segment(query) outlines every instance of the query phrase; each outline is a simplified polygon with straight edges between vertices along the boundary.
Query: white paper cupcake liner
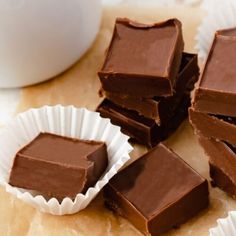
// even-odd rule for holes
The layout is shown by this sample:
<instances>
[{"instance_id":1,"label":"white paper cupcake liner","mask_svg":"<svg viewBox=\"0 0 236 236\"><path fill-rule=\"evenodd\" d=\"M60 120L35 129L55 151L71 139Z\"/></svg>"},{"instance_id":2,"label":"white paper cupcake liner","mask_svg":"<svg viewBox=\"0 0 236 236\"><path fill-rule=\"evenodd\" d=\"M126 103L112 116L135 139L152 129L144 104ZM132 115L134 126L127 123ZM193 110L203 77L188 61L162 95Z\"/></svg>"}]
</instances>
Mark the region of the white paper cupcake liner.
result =
<instances>
[{"instance_id":1,"label":"white paper cupcake liner","mask_svg":"<svg viewBox=\"0 0 236 236\"><path fill-rule=\"evenodd\" d=\"M214 228L212 228L208 231L210 232L210 236L235 236L236 234L236 211L231 211L228 213L228 217L220 219L217 220L218 225Z\"/></svg>"},{"instance_id":2,"label":"white paper cupcake liner","mask_svg":"<svg viewBox=\"0 0 236 236\"><path fill-rule=\"evenodd\" d=\"M199 57L203 60L205 60L207 56L213 41L215 33L218 30L236 27L236 1L234 0L228 0L224 1L220 0L205 0L203 3L203 9L207 12L207 16L205 17L204 18L202 24L199 26L198 31L196 38L197 43L195 48L199 51L198 52Z\"/></svg>"},{"instance_id":3,"label":"white paper cupcake liner","mask_svg":"<svg viewBox=\"0 0 236 236\"><path fill-rule=\"evenodd\" d=\"M77 108L70 106L65 107L58 105L53 107L47 106L37 109L32 109L20 114L2 129L0 133L0 182L6 189L6 191L14 195L25 202L30 204L41 211L56 215L72 214L84 209L99 192L118 171L130 158L129 154L133 148L128 142L129 137L121 133L120 127L111 124L109 119L101 118L99 113L89 111L84 108ZM17 151L34 139L40 132L47 132L69 137L90 140L104 141L107 145L108 157L109 161L108 166L105 172L94 187L90 187L85 194L78 193L74 201L67 197L60 203L54 198L47 200L41 195L37 195L36 192L14 187L8 184L11 168Z\"/></svg>"}]
</instances>

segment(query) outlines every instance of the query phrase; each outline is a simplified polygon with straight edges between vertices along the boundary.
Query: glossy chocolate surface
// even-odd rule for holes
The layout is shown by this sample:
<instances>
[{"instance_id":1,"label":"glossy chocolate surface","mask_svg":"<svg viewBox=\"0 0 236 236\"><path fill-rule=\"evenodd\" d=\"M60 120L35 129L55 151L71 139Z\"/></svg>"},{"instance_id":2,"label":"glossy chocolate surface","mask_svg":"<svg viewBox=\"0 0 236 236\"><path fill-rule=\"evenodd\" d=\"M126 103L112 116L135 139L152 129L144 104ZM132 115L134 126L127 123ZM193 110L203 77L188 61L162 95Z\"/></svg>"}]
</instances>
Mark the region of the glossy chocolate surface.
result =
<instances>
[{"instance_id":1,"label":"glossy chocolate surface","mask_svg":"<svg viewBox=\"0 0 236 236\"><path fill-rule=\"evenodd\" d=\"M102 84L102 88L106 91L144 97L163 96L173 95L173 89L181 60L182 53L184 45L182 37L182 32L181 23L176 19L172 19L159 23L147 25L138 23L125 18L125 19L117 18L113 35L106 57L104 64L101 70L98 74Z\"/></svg>"},{"instance_id":2,"label":"glossy chocolate surface","mask_svg":"<svg viewBox=\"0 0 236 236\"><path fill-rule=\"evenodd\" d=\"M235 107L236 101L236 55L235 53L236 49L236 29L230 29L216 32L214 40L200 81L199 87L196 91L193 105L195 110L206 113L216 114L228 116L236 116L236 111Z\"/></svg>"},{"instance_id":3,"label":"glossy chocolate surface","mask_svg":"<svg viewBox=\"0 0 236 236\"><path fill-rule=\"evenodd\" d=\"M189 166L178 156L162 144L159 144L139 159L112 178L109 183L104 189L104 193L107 205L117 213L128 219L136 227L141 231L156 236L186 221L208 205L208 186L207 181L196 172Z\"/></svg>"},{"instance_id":4,"label":"glossy chocolate surface","mask_svg":"<svg viewBox=\"0 0 236 236\"><path fill-rule=\"evenodd\" d=\"M197 55L195 54L183 53L182 58L181 64L178 75L176 81L175 91L173 96L165 97L144 98L115 93L112 93L104 91L104 95L111 101L116 104L124 108L137 111L141 115L151 119L155 119L159 126L165 120L169 113L173 112L176 108L178 106L179 102L183 95L189 93L194 87L194 83L198 80L199 70L197 62Z\"/></svg>"},{"instance_id":5,"label":"glossy chocolate surface","mask_svg":"<svg viewBox=\"0 0 236 236\"><path fill-rule=\"evenodd\" d=\"M43 194L47 197L55 197L59 200L68 197L73 199L77 194L86 192L89 187L93 186L100 177L107 167L108 161L106 146L103 142L88 141L69 138L47 133L41 133L30 143L16 154L10 177L9 183L14 186L31 190L35 190Z\"/></svg>"}]
</instances>

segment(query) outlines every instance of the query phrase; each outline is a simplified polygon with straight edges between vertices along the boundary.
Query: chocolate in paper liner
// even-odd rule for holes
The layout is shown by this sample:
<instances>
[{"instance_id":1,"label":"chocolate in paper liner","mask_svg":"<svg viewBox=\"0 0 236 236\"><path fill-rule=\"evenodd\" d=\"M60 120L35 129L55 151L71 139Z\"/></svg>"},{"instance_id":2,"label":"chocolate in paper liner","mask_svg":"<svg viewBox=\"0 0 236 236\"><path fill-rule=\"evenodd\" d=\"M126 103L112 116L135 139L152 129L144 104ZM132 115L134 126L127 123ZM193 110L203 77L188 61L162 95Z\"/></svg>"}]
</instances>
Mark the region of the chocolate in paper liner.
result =
<instances>
[{"instance_id":1,"label":"chocolate in paper liner","mask_svg":"<svg viewBox=\"0 0 236 236\"><path fill-rule=\"evenodd\" d=\"M130 158L129 154L133 148L128 142L129 137L121 133L120 127L111 124L110 119L101 118L99 113L90 111L84 108L76 108L73 106L64 107L60 105L55 106L47 106L37 109L32 109L20 114L2 129L0 133L0 183L5 187L6 191L14 195L25 202L30 204L41 211L56 215L73 214L85 208L99 192L103 187L118 171ZM73 201L69 198L64 198L61 204L57 199L53 198L46 200L42 195L38 195L37 192L15 187L8 184L11 169L16 153L36 137L41 132L46 132L69 137L90 140L103 141L107 144L108 158L108 166L103 176L99 179L94 187L90 187L85 194L78 193Z\"/></svg>"}]
</instances>

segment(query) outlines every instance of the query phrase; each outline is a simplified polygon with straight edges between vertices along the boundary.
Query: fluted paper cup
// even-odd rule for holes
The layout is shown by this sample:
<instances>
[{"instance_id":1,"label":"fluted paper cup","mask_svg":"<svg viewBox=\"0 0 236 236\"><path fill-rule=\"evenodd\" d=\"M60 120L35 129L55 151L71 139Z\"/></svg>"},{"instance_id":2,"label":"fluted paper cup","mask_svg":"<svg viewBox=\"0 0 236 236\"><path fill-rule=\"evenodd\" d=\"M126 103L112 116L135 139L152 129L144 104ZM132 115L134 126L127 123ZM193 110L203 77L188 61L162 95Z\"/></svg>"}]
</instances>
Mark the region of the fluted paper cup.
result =
<instances>
[{"instance_id":1,"label":"fluted paper cup","mask_svg":"<svg viewBox=\"0 0 236 236\"><path fill-rule=\"evenodd\" d=\"M228 213L228 217L219 219L217 221L217 226L214 228L212 228L208 231L210 232L210 236L235 236L236 234L236 211L231 211Z\"/></svg>"},{"instance_id":2,"label":"fluted paper cup","mask_svg":"<svg viewBox=\"0 0 236 236\"><path fill-rule=\"evenodd\" d=\"M215 32L218 30L226 29L236 27L236 1L234 0L229 0L225 1L219 0L208 0L203 2L203 7L207 14L204 18L201 25L199 26L198 31L196 38L196 43L197 41L196 48L197 48L199 57L203 60L205 60L207 56L213 41Z\"/></svg>"},{"instance_id":3,"label":"fluted paper cup","mask_svg":"<svg viewBox=\"0 0 236 236\"><path fill-rule=\"evenodd\" d=\"M129 154L133 148L128 142L129 137L121 133L120 127L111 124L110 119L101 118L99 113L90 111L84 108L76 108L73 106L64 107L60 105L55 106L47 106L37 109L32 109L20 114L3 128L0 133L0 183L5 187L6 191L14 195L25 202L30 204L41 211L56 215L72 214L84 209L106 184L130 158ZM103 176L99 179L94 187L90 187L85 194L78 193L74 200L65 197L61 203L54 198L47 200L41 195L34 191L14 187L8 184L10 173L16 153L36 137L41 132L47 132L68 137L89 140L103 141L107 144L108 160L108 166Z\"/></svg>"}]
</instances>

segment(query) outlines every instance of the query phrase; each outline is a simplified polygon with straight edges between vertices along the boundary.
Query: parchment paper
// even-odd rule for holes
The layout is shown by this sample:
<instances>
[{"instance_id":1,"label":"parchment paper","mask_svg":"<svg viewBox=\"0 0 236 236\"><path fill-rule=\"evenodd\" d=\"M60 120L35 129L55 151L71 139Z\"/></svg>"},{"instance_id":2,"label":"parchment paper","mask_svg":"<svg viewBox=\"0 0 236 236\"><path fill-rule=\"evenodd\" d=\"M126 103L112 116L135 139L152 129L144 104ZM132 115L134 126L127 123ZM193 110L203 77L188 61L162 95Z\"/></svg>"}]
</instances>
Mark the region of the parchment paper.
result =
<instances>
[{"instance_id":1,"label":"parchment paper","mask_svg":"<svg viewBox=\"0 0 236 236\"><path fill-rule=\"evenodd\" d=\"M115 18L118 17L127 17L138 20L142 22L151 22L163 20L173 17L177 17L182 21L183 25L185 44L185 50L189 52L194 52L194 39L197 27L200 23L204 14L199 8L183 7L164 7L154 6L136 8L131 6L123 5L122 6L104 9L103 19L100 32L95 43L89 52L73 67L63 74L54 79L39 85L23 89L22 100L19 107L18 112L23 111L32 107L39 107L46 104L52 105L61 103L65 105L72 104L79 107L85 107L94 110L101 100L98 96L97 92L100 86L96 73L100 65L102 65L104 54L110 40ZM88 208L74 215L58 217L41 213L6 193L3 188L0 188L0 235L24 235L33 236L42 235L46 236L49 235L64 236L69 235L104 236L109 235L116 236L123 235L128 236L141 235L128 221L115 215L103 207L103 199L101 194L90 204ZM225 217L228 210L236 210L236 203L219 189L210 188L210 207L206 210L176 230L171 231L166 235L173 236L181 236L185 235L200 236L208 235L208 229L216 225L216 219L220 217ZM191 127L186 120L174 135L168 140L165 143L175 151L187 162L201 174L209 179L207 159L202 149L199 145ZM132 161L146 151L144 147L135 145L135 149L132 155Z\"/></svg>"}]
</instances>

